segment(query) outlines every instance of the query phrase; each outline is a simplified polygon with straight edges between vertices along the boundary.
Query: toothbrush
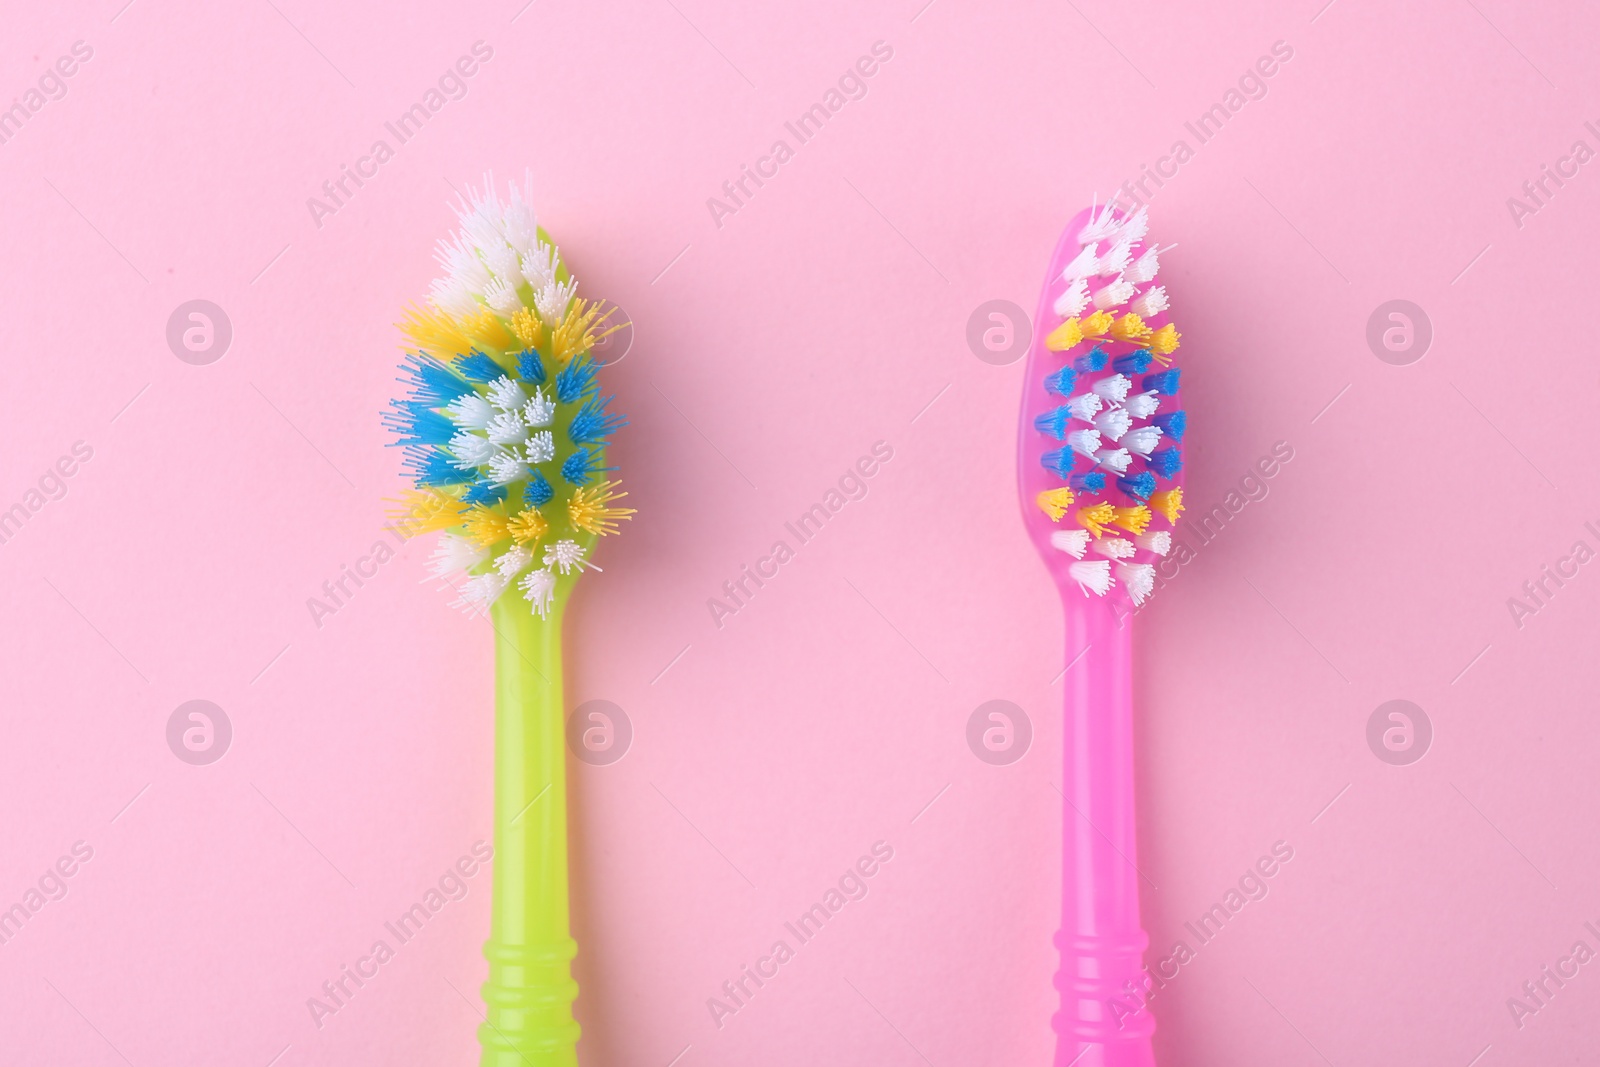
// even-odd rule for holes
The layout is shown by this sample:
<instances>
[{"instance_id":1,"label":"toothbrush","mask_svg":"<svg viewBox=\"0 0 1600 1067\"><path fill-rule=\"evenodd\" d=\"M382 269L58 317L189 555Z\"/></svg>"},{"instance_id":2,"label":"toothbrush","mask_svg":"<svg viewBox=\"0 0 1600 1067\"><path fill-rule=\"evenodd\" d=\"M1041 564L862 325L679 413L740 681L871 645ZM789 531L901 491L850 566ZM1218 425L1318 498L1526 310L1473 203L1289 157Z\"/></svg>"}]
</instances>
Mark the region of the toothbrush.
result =
<instances>
[{"instance_id":1,"label":"toothbrush","mask_svg":"<svg viewBox=\"0 0 1600 1067\"><path fill-rule=\"evenodd\" d=\"M609 311L576 296L577 284L530 208L531 187L500 199L491 179L456 207L461 230L438 245L437 258L447 274L433 284L428 306L409 308L401 327L408 338L401 379L410 389L383 416L406 453L405 464L415 483L394 514L413 531L443 530L430 565L434 576L457 586L456 606L493 622L496 661L494 863L484 1022L478 1032L484 1067L575 1067L579 1028L570 1009L578 991L569 967L578 947L570 936L561 633L564 609L577 579L590 568L594 542L634 513L615 504L623 494L605 462L607 441L627 420L609 409L613 397L600 395L593 345L612 330Z\"/></svg>"},{"instance_id":2,"label":"toothbrush","mask_svg":"<svg viewBox=\"0 0 1600 1067\"><path fill-rule=\"evenodd\" d=\"M1123 214L1109 204L1080 212L1058 240L1035 317L1035 334L1026 365L1018 454L1019 486L1025 525L1063 597L1066 636L1062 926L1054 942L1061 953L1054 1067L1151 1067L1153 1020L1144 1005L1148 989L1140 964L1149 939L1140 925L1133 778L1131 616L1154 592L1154 562L1172 550L1171 529L1182 511L1181 446L1187 420L1178 395L1180 371L1170 364L1180 336L1167 318L1166 288L1154 284L1163 250L1147 240L1147 211Z\"/></svg>"}]
</instances>

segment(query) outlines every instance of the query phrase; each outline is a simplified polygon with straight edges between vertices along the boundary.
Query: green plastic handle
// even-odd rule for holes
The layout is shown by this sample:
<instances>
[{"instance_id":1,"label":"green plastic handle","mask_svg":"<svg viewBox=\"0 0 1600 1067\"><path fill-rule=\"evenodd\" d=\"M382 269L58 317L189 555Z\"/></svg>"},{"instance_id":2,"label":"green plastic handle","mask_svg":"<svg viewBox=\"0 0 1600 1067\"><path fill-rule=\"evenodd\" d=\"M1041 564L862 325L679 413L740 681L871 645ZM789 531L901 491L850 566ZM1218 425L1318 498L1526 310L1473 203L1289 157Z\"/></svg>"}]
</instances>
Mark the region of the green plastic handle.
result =
<instances>
[{"instance_id":1,"label":"green plastic handle","mask_svg":"<svg viewBox=\"0 0 1600 1067\"><path fill-rule=\"evenodd\" d=\"M537 618L522 597L506 594L490 609L496 635L496 711L494 847L491 935L483 948L490 970L482 989L487 1019L479 1028L482 1067L576 1067L579 1027L571 1011L579 988L571 976L571 961L578 951L569 926L566 775L561 640L564 602L572 584L567 581L546 618Z\"/></svg>"}]
</instances>

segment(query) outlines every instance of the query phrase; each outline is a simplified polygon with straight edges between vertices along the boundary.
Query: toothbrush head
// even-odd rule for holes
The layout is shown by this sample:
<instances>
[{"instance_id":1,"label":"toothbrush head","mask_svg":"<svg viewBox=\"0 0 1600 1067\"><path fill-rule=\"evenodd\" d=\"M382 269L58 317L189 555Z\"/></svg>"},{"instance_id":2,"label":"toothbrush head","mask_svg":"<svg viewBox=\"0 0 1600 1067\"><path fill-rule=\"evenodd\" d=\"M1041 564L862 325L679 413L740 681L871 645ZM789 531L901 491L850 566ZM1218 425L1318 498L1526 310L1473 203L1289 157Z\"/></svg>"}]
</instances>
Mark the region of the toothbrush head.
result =
<instances>
[{"instance_id":1,"label":"toothbrush head","mask_svg":"<svg viewBox=\"0 0 1600 1067\"><path fill-rule=\"evenodd\" d=\"M1142 605L1154 591L1157 562L1172 549L1172 530L1182 511L1182 443L1188 423L1179 392L1180 370L1171 363L1181 337L1168 318L1167 288L1154 283L1164 251L1147 240L1148 220L1145 208L1127 214L1109 204L1080 212L1059 238L1039 301L1032 345L1027 359L1019 435L1019 487L1025 526L1060 588L1116 602L1127 611Z\"/></svg>"},{"instance_id":2,"label":"toothbrush head","mask_svg":"<svg viewBox=\"0 0 1600 1067\"><path fill-rule=\"evenodd\" d=\"M431 565L434 576L457 585L456 607L483 614L503 595L521 595L542 618L587 568L595 541L634 513L614 503L624 497L606 461L609 438L628 423L601 389L592 346L625 324L609 322L614 310L576 296L577 284L530 208L530 181L502 200L491 178L456 207L461 230L439 243L436 257L447 274L434 283L427 306L411 306L400 326L407 338L401 370L406 395L391 401L382 419L407 454L403 464L414 482L392 515L408 532L443 531Z\"/></svg>"}]
</instances>

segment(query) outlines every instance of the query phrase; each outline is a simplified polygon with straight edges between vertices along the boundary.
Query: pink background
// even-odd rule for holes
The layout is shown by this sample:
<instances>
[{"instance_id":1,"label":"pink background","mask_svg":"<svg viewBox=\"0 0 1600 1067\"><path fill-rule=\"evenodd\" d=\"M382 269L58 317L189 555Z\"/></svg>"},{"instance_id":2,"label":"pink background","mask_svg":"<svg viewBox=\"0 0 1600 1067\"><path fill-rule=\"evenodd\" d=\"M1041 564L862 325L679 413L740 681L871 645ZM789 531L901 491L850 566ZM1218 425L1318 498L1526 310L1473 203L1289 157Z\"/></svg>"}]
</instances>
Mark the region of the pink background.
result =
<instances>
[{"instance_id":1,"label":"pink background","mask_svg":"<svg viewBox=\"0 0 1600 1067\"><path fill-rule=\"evenodd\" d=\"M94 855L0 952L0 1062L8 1065L473 1063L489 876L481 875L319 1030L305 1005L491 827L490 634L420 582L428 546L415 541L318 629L305 602L378 540L399 467L376 418L393 387L399 308L425 292L453 188L532 167L539 211L589 292L621 303L638 337L610 380L633 420L615 450L640 517L603 551L570 617L569 701L614 700L634 723L633 748L612 766L572 765L575 918L584 1062L597 1065L1044 1064L1050 1056L1059 836L1060 609L1017 519L1012 458L1021 366L980 362L964 339L969 314L991 298L1031 307L1062 221L1161 155L1278 40L1294 57L1153 199L1187 370L1191 518L1217 504L1281 440L1295 457L1161 593L1137 623L1145 924L1162 952L1278 840L1295 856L1156 999L1158 1056L1168 1065L1566 1063L1600 1043L1600 965L1590 963L1519 1029L1505 1002L1600 920L1594 708L1600 570L1589 563L1519 629L1506 602L1598 525L1592 294L1600 177L1592 163L1518 227L1505 202L1588 133L1597 17L1570 3L1178 3L753 5L717 0L392 5L113 1L9 7L0 47L0 101L20 95L79 39L94 55L0 152L4 214L0 509L19 501L77 440L94 454L0 551L5 741L0 757L0 906L10 906L80 839ZM879 840L894 860L720 1030L705 1004ZM315 225L305 204L480 39L494 58L335 215ZM880 39L894 58L720 229L705 204ZM706 605L879 440L894 459L720 630ZM1032 717L1033 749L1009 767L980 763L964 740L968 716L991 699L1014 700ZM1369 314L1395 297L1423 306L1436 336L1420 363L1381 363L1364 339ZM1367 748L1367 717L1396 697L1425 709L1435 737L1420 763L1390 767ZM219 763L190 767L167 748L167 717L191 698L222 706L235 734ZM189 366L166 346L168 315L195 297L225 308L235 337L219 362Z\"/></svg>"}]
</instances>

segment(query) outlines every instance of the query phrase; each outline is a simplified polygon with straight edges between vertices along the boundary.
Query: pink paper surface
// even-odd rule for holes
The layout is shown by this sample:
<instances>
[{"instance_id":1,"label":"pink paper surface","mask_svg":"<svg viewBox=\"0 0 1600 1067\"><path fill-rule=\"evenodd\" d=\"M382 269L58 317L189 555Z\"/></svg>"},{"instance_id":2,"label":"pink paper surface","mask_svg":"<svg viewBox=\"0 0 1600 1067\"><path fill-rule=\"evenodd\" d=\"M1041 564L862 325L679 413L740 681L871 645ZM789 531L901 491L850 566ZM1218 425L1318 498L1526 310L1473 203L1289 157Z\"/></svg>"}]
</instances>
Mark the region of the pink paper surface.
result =
<instances>
[{"instance_id":1,"label":"pink paper surface","mask_svg":"<svg viewBox=\"0 0 1600 1067\"><path fill-rule=\"evenodd\" d=\"M0 127L6 387L0 391L0 512L21 505L0 546L5 743L0 753L0 908L24 907L0 948L0 1064L472 1064L489 876L481 871L403 945L386 930L491 830L491 634L424 583L425 539L396 546L382 502L403 484L377 414L393 392L401 306L425 294L454 189L531 168L539 213L589 293L619 302L637 334L609 381L632 420L613 451L639 518L606 544L569 617L568 706L606 699L629 716L632 747L614 764L572 763L575 928L583 1062L594 1065L1028 1064L1049 1059L1059 880L1061 611L1016 514L1014 453L1021 364L980 360L966 340L972 312L993 299L1029 308L1062 223L1149 165L1171 176L1145 182L1183 347L1190 555L1136 621L1141 889L1153 960L1190 950L1152 1005L1164 1065L1582 1063L1600 1043L1600 964L1569 962L1576 941L1599 952L1600 865L1593 853L1600 520L1591 311L1600 141L1592 47L1600 18L1577 4L971 4L499 3L107 3L11 6L0 41L0 96L29 114ZM203 767L176 758L167 722L188 700L212 701L232 725L225 755ZM226 354L201 366L173 354L168 319L189 300L213 301L232 325ZM1032 747L1006 765L976 758L968 720L994 699L1025 710ZM1425 757L1394 766L1368 723L1389 700L1412 701L1432 724ZM1368 344L1369 318L1397 298L1423 308L1433 337L1423 357ZM876 847L893 855L804 944L787 929ZM308 1006L382 940L394 953L330 1014ZM348 566L377 571L330 615L307 607ZM793 555L735 604L724 590L784 541ZM368 170L332 213L307 206L346 166ZM764 984L726 993L782 939L793 953ZM434 90L438 107L404 143L387 128ZM1264 898L1227 895L1277 846ZM1219 903L1230 917L1204 943L1187 928ZM785 524L840 502L803 544Z\"/></svg>"}]
</instances>

